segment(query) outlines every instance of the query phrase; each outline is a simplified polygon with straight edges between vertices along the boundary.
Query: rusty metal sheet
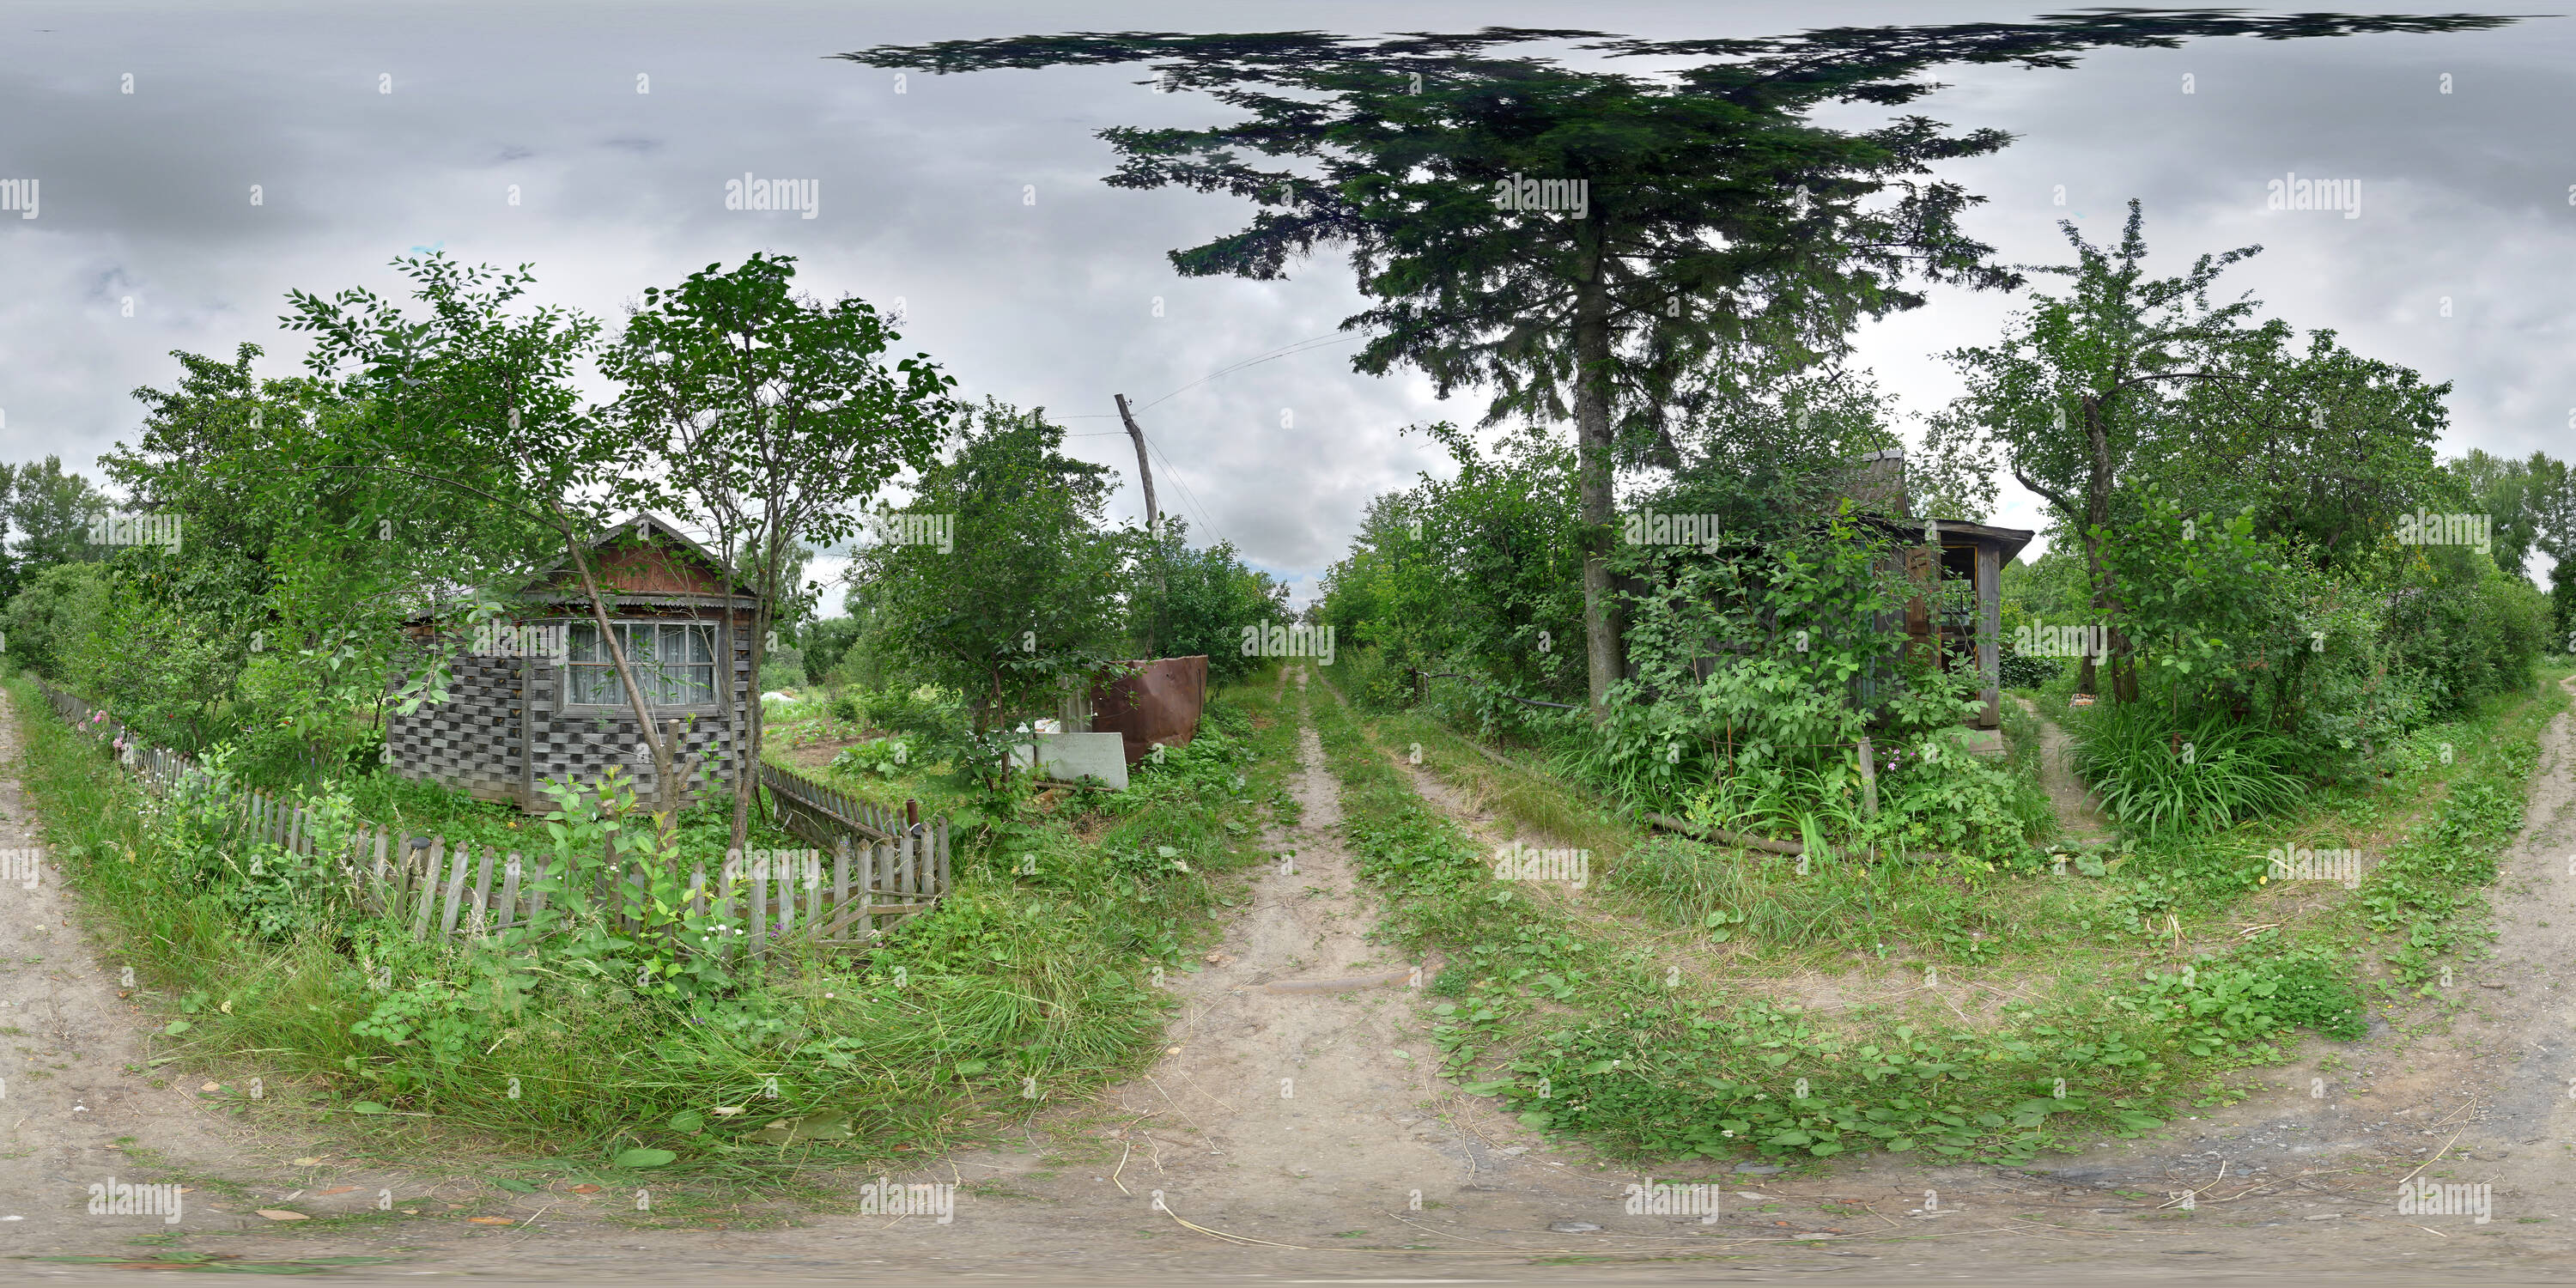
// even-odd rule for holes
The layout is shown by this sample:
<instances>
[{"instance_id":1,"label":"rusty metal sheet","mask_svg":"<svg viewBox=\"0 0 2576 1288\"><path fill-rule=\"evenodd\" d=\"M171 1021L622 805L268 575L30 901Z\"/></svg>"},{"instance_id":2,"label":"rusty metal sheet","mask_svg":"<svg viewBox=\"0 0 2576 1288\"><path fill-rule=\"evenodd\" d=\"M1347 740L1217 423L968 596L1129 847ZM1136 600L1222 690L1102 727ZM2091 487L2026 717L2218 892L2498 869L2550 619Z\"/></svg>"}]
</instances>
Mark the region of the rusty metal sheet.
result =
<instances>
[{"instance_id":1,"label":"rusty metal sheet","mask_svg":"<svg viewBox=\"0 0 2576 1288\"><path fill-rule=\"evenodd\" d=\"M1111 675L1095 681L1091 694L1093 709L1091 731L1122 734L1126 762L1132 766L1146 757L1157 741L1167 746L1185 745L1195 736L1206 697L1208 658L1204 655L1122 664L1141 668L1133 675Z\"/></svg>"}]
</instances>

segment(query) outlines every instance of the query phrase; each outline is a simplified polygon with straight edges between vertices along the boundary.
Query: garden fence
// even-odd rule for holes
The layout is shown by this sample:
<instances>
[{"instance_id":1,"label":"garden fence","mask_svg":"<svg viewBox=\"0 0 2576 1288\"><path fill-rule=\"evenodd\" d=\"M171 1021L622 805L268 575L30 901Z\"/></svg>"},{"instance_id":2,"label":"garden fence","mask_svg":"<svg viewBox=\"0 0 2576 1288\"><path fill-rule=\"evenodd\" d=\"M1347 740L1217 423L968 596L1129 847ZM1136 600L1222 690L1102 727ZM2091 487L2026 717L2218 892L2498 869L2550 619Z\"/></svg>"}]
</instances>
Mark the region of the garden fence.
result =
<instances>
[{"instance_id":1,"label":"garden fence","mask_svg":"<svg viewBox=\"0 0 2576 1288\"><path fill-rule=\"evenodd\" d=\"M823 847L814 851L753 851L727 859L710 880L706 864L695 865L677 912L705 924L717 944L681 944L693 952L741 944L756 956L805 944L837 949L865 946L896 922L934 907L952 886L948 821L922 821L914 801L899 815L764 764L761 773L794 833ZM620 872L606 853L583 891L566 887L554 855L528 856L426 836L401 837L379 825L363 822L350 837L345 853L328 856L355 899L398 924L408 921L414 940L487 939L532 927L553 897L583 903L623 933L642 933L650 899L643 871ZM38 680L55 713L76 729L112 739L120 760L155 796L197 790L208 780L194 759L142 743L114 717L59 687ZM317 859L321 829L306 809L255 789L233 795L232 834Z\"/></svg>"}]
</instances>

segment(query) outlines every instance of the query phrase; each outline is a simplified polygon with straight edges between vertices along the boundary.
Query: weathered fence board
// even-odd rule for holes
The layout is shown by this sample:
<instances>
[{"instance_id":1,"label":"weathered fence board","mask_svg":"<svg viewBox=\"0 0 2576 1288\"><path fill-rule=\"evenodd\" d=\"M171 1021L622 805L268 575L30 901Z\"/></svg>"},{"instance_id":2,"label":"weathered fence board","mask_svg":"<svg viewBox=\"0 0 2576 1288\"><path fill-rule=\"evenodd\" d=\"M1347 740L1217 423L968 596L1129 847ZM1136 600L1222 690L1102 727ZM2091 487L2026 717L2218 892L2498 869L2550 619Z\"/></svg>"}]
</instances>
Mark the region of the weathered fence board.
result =
<instances>
[{"instance_id":1,"label":"weathered fence board","mask_svg":"<svg viewBox=\"0 0 2576 1288\"><path fill-rule=\"evenodd\" d=\"M739 940L756 955L800 944L857 947L872 943L893 922L932 908L950 889L949 825L945 819L921 820L913 802L899 814L775 766L762 765L761 776L790 831L821 848L802 852L754 852L712 874L704 863L692 867L680 912L711 920L715 933L686 949L730 954ZM419 843L374 824L362 823L349 835L345 853L331 857L351 893L398 926L408 921L414 940L479 938L533 925L560 895L575 911L586 905L618 930L640 934L651 909L650 881L643 871L619 871L608 853L585 890L574 888L547 857L530 858L432 836ZM40 690L58 717L79 730L125 742L119 759L155 793L205 791L210 784L190 758L138 743L123 725L66 691L39 680ZM306 810L262 790L235 796L226 827L231 835L317 856L318 823Z\"/></svg>"}]
</instances>

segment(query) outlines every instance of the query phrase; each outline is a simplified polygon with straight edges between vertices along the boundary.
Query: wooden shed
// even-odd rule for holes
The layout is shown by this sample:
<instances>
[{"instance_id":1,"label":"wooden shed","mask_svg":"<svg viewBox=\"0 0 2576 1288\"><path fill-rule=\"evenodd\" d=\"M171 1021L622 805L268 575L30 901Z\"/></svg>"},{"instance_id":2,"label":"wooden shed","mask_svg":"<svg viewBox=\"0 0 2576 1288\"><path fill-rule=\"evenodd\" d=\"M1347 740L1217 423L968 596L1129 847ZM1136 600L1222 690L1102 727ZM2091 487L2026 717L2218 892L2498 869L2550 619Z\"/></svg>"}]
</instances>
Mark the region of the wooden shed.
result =
<instances>
[{"instance_id":1,"label":"wooden shed","mask_svg":"<svg viewBox=\"0 0 2576 1288\"><path fill-rule=\"evenodd\" d=\"M2002 570L2028 545L2035 533L1960 520L1912 517L1903 470L1903 450L1897 447L1863 457L1864 473L1851 495L1877 526L1914 542L1901 550L1902 570L1920 591L1882 624L1887 629L1903 628L1911 656L1926 656L1943 672L1971 671L1983 706L1968 723L1987 730L2000 726L2000 587Z\"/></svg>"},{"instance_id":2,"label":"wooden shed","mask_svg":"<svg viewBox=\"0 0 2576 1288\"><path fill-rule=\"evenodd\" d=\"M1959 520L1915 518L1909 502L1901 447L1863 456L1860 471L1847 488L1861 522L1890 538L1895 546L1885 567L1914 581L1918 592L1898 610L1879 616L1877 630L1906 633L1910 656L1926 656L1943 671L1971 670L1983 708L1962 723L1989 730L2000 726L2000 573L2032 539L2033 532ZM1703 680L1730 655L1747 651L1752 645L1711 639L1693 668ZM1880 674L1857 676L1851 699L1864 706L1875 706L1879 689L1892 673L1890 668ZM1637 578L1621 576L1614 583L1630 594L1644 593L1648 586ZM1636 679L1640 670L1632 660L1625 673ZM1712 548L1725 545L1724 538L1713 538Z\"/></svg>"},{"instance_id":3,"label":"wooden shed","mask_svg":"<svg viewBox=\"0 0 2576 1288\"><path fill-rule=\"evenodd\" d=\"M540 813L554 807L541 788L548 780L593 786L611 765L623 765L644 800L655 792L654 768L575 567L567 560L534 576L516 595L509 621L443 640L427 618L410 627L420 648L447 650L451 668L445 702L385 718L392 772ZM735 747L747 743L753 703L750 633L757 601L711 552L658 516L639 514L592 542L587 553L616 631L658 724L683 721L681 760L695 756L704 774L688 790L689 801L728 792Z\"/></svg>"}]
</instances>

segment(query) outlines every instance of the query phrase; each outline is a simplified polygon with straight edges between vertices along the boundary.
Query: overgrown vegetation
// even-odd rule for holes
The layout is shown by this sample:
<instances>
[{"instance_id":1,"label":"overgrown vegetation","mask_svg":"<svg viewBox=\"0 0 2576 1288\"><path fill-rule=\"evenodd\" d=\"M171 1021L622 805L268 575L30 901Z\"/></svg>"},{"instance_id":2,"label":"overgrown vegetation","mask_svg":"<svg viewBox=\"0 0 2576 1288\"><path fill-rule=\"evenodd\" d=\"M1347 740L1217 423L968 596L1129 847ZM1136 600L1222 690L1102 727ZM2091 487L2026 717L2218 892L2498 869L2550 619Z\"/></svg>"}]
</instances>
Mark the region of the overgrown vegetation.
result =
<instances>
[{"instance_id":1,"label":"overgrown vegetation","mask_svg":"<svg viewBox=\"0 0 2576 1288\"><path fill-rule=\"evenodd\" d=\"M2003 1003L1979 1026L1931 1020L1927 998L1826 1010L1775 995L1750 997L1719 982L1754 964L1705 965L1711 945L1752 944L1791 949L1829 943L1895 955L1887 973L1931 991L1984 977L1973 926L1992 913L1996 891L1955 877L1903 877L1855 863L1794 874L1798 860L1729 858L1678 840L1653 840L1610 861L1610 892L1699 932L1683 939L1634 933L1534 884L1496 880L1492 855L1417 799L1355 716L1318 702L1314 713L1344 793L1347 835L1407 945L1446 955L1431 1008L1452 1072L1474 1092L1502 1097L1531 1126L1582 1135L1638 1157L1828 1156L1861 1148L2017 1159L2098 1132L2132 1135L2148 1130L2209 1072L2273 1057L2298 1026L2353 1037L2360 1009L2334 946L2271 936L2231 951L2192 956L2091 996Z\"/></svg>"},{"instance_id":2,"label":"overgrown vegetation","mask_svg":"<svg viewBox=\"0 0 2576 1288\"><path fill-rule=\"evenodd\" d=\"M90 917L171 1017L166 1055L312 1089L310 1103L357 1116L419 1110L511 1149L561 1154L591 1168L630 1149L670 1150L676 1168L732 1172L790 1162L862 1162L970 1133L979 1116L1074 1094L1135 1065L1158 1045L1164 1001L1146 982L1151 965L1181 971L1185 949L1203 937L1235 871L1260 859L1247 838L1284 801L1274 776L1288 742L1279 727L1254 728L1234 699L1219 694L1200 738L1139 769L1138 788L1110 802L1041 805L965 841L953 896L859 959L801 956L768 963L673 950L706 927L646 912L653 929L635 936L576 912L534 932L465 946L428 943L350 903L337 880L268 844L219 837L212 795L161 801L141 795L89 736L64 727L23 679L11 686L29 735L26 778ZM570 801L545 824L512 834L525 850L596 856L611 818ZM722 846L727 821L711 810L680 839ZM359 806L344 790L307 802L345 826ZM840 1114L805 1136L765 1128ZM657 844L650 829L628 830L630 848ZM371 805L403 805L403 793L378 793Z\"/></svg>"}]
</instances>

